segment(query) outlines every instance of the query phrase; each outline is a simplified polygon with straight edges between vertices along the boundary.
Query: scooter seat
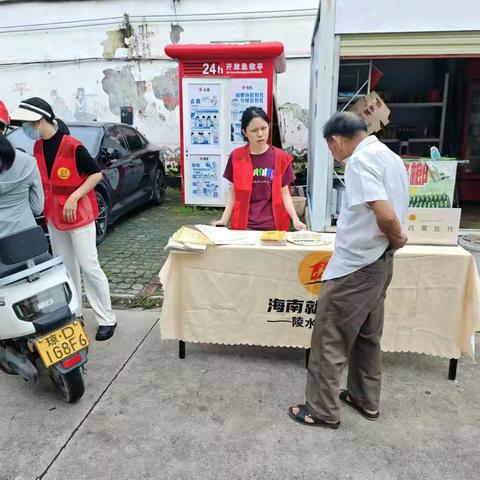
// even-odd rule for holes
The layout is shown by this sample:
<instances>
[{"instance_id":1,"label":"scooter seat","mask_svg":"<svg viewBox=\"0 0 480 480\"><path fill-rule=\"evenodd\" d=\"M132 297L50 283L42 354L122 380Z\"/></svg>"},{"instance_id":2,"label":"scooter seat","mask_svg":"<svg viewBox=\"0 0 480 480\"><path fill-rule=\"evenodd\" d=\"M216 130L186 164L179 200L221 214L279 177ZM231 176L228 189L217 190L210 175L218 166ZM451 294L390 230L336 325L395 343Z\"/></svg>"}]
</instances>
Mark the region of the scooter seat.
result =
<instances>
[{"instance_id":1,"label":"scooter seat","mask_svg":"<svg viewBox=\"0 0 480 480\"><path fill-rule=\"evenodd\" d=\"M0 279L20 272L28 268L27 263L31 259L36 266L53 258L48 252L48 245L42 227L36 226L5 236L0 236Z\"/></svg>"},{"instance_id":2,"label":"scooter seat","mask_svg":"<svg viewBox=\"0 0 480 480\"><path fill-rule=\"evenodd\" d=\"M26 262L21 262L9 265L6 265L0 262L0 279L20 272L28 268ZM36 266L54 258L47 252L37 256L32 259Z\"/></svg>"}]
</instances>

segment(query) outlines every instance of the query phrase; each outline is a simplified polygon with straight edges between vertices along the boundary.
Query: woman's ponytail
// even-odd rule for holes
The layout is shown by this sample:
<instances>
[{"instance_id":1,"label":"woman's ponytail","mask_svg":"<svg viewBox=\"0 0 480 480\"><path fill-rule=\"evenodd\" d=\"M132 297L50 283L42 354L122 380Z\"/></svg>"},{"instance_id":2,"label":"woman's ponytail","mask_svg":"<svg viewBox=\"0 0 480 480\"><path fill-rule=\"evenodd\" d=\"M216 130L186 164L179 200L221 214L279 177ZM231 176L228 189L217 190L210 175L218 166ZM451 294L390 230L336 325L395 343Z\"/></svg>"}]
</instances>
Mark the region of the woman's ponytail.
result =
<instances>
[{"instance_id":1,"label":"woman's ponytail","mask_svg":"<svg viewBox=\"0 0 480 480\"><path fill-rule=\"evenodd\" d=\"M60 119L56 117L55 116L54 122L57 126L59 132L63 134L69 135L70 133L70 131L67 125Z\"/></svg>"}]
</instances>

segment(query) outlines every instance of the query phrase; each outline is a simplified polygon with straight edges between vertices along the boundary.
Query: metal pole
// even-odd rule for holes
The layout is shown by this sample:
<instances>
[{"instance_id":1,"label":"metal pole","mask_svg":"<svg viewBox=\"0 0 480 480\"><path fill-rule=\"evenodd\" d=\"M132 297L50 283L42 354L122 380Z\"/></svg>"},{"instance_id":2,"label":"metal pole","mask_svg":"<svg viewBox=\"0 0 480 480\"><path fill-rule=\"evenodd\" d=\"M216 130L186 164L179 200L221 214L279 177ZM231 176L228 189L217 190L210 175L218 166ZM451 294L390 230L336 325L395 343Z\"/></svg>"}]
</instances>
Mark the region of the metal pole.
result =
<instances>
[{"instance_id":1,"label":"metal pole","mask_svg":"<svg viewBox=\"0 0 480 480\"><path fill-rule=\"evenodd\" d=\"M439 138L439 149L442 154L443 148L444 138L446 118L446 113L448 96L449 80L449 73L445 74L443 98L442 107L441 120Z\"/></svg>"},{"instance_id":2,"label":"metal pole","mask_svg":"<svg viewBox=\"0 0 480 480\"><path fill-rule=\"evenodd\" d=\"M346 104L340 111L345 111L348 106L354 101L367 84L369 84L369 79L362 84L362 85L355 93Z\"/></svg>"},{"instance_id":3,"label":"metal pole","mask_svg":"<svg viewBox=\"0 0 480 480\"><path fill-rule=\"evenodd\" d=\"M308 369L310 354L311 349L309 347L305 352L305 368Z\"/></svg>"},{"instance_id":4,"label":"metal pole","mask_svg":"<svg viewBox=\"0 0 480 480\"><path fill-rule=\"evenodd\" d=\"M371 88L371 79L373 64L372 60L370 60L369 63L369 68L368 81L367 94L370 94Z\"/></svg>"},{"instance_id":5,"label":"metal pole","mask_svg":"<svg viewBox=\"0 0 480 480\"><path fill-rule=\"evenodd\" d=\"M456 379L457 369L458 359L450 359L449 368L448 379L450 380L454 380Z\"/></svg>"}]
</instances>

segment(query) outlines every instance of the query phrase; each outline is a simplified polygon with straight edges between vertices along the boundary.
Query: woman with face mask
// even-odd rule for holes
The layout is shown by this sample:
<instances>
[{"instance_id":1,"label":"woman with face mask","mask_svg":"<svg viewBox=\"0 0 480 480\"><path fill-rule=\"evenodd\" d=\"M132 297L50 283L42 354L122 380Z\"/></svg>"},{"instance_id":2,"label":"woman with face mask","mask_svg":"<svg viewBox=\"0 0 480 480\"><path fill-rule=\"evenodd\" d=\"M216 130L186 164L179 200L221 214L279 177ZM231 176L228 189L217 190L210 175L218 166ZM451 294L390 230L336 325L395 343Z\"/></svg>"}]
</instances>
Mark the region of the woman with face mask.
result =
<instances>
[{"instance_id":1,"label":"woman with face mask","mask_svg":"<svg viewBox=\"0 0 480 480\"><path fill-rule=\"evenodd\" d=\"M103 176L97 163L79 141L69 135L68 127L60 120L56 118L51 106L41 98L34 97L21 102L19 107L12 115L12 122L21 123L26 135L35 140L34 151L41 177L45 196L44 214L47 222L53 253L62 257L73 279L80 299L81 299L81 274L83 278L86 294L99 326L96 336L97 341L106 340L112 336L116 327L116 318L112 309L108 280L100 266L96 246L96 232L95 221L99 213L94 189Z\"/></svg>"},{"instance_id":2,"label":"woman with face mask","mask_svg":"<svg viewBox=\"0 0 480 480\"><path fill-rule=\"evenodd\" d=\"M34 215L40 215L44 205L44 197L40 175L35 159L31 156L21 151L15 149L3 134L10 122L9 115L4 103L0 101L0 237L12 234L21 230L36 226Z\"/></svg>"}]
</instances>

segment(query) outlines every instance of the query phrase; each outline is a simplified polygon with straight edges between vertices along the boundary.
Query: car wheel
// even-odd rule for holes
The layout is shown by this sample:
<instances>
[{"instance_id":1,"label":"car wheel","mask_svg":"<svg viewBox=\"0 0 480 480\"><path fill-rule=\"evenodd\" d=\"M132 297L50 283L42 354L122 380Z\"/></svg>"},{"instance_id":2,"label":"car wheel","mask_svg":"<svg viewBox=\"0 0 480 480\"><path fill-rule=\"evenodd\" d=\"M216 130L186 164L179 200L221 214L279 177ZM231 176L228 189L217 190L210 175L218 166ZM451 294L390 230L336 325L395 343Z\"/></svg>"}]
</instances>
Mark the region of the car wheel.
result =
<instances>
[{"instance_id":1,"label":"car wheel","mask_svg":"<svg viewBox=\"0 0 480 480\"><path fill-rule=\"evenodd\" d=\"M109 211L107 202L104 197L100 192L96 191L96 197L98 205L99 210L99 214L95 222L96 226L96 244L98 245L103 242L105 238L107 233L109 216Z\"/></svg>"},{"instance_id":2,"label":"car wheel","mask_svg":"<svg viewBox=\"0 0 480 480\"><path fill-rule=\"evenodd\" d=\"M162 169L158 168L155 173L153 189L152 197L155 202L160 205L164 202L167 185L165 175Z\"/></svg>"}]
</instances>

